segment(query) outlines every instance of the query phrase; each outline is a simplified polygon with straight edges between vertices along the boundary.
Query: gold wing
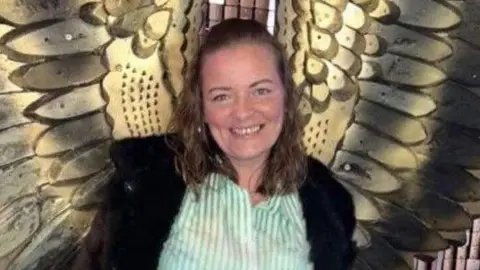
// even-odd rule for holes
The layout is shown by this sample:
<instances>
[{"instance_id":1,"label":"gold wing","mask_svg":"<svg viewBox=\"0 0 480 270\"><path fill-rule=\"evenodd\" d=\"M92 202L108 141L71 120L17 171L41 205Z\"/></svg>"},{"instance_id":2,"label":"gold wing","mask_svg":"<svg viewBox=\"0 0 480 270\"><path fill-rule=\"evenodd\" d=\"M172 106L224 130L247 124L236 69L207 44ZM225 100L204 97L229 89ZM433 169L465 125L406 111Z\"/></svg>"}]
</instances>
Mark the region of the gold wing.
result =
<instances>
[{"instance_id":1,"label":"gold wing","mask_svg":"<svg viewBox=\"0 0 480 270\"><path fill-rule=\"evenodd\" d=\"M197 44L197 32L203 22L200 4L192 0L172 0L94 1L88 0L48 1L24 1L2 0L0 32L1 43L0 78L0 203L0 269L66 269L78 246L78 241L87 229L98 202L102 200L102 190L114 170L107 152L112 140L163 133L177 94L183 83L182 75Z\"/></svg>"},{"instance_id":2,"label":"gold wing","mask_svg":"<svg viewBox=\"0 0 480 270\"><path fill-rule=\"evenodd\" d=\"M436 257L436 252L466 242L466 231L472 227L472 217L479 215L480 185L478 170L480 166L480 99L478 71L480 55L476 47L480 42L475 36L474 12L479 10L479 5L473 1L393 0L324 0L296 1L278 1L276 38L286 47L294 72L295 84L304 92L305 100L302 108L309 121L305 129L304 140L308 153L330 165L339 181L353 194L358 224L355 236L360 249L355 269L413 269L413 256L429 261Z\"/></svg>"},{"instance_id":3,"label":"gold wing","mask_svg":"<svg viewBox=\"0 0 480 270\"><path fill-rule=\"evenodd\" d=\"M270 11L266 10L267 1L249 1L229 0L217 6L194 0L57 0L25 1L6 0L0 10L0 102L0 190L0 269L64 269L76 251L79 239L87 229L96 205L102 198L102 190L113 170L107 150L111 140L163 133L183 81L182 75L198 44L197 32L202 37L205 25L233 16L264 21L271 31L274 27L272 18L276 17L275 33L287 50L297 86L304 90L305 98L302 109L309 120L304 141L310 154L330 165L338 178L354 195L359 223L356 238L361 249L356 269L411 269L413 254L423 258L452 244L463 242L472 217L478 214L479 186L478 116L479 82L476 74L479 42L475 37L477 4L472 1L393 1L378 0L270 1Z\"/></svg>"}]
</instances>

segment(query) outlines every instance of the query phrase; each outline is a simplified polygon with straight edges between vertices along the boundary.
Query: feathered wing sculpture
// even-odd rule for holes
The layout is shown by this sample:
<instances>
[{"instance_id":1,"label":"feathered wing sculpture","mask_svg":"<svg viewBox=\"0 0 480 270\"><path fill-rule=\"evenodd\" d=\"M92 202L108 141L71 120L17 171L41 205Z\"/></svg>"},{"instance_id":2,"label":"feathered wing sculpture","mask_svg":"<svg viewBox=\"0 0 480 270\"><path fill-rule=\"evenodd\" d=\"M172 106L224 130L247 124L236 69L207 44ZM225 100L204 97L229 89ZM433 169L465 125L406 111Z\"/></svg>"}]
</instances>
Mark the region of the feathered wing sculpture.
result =
<instances>
[{"instance_id":1,"label":"feathered wing sculpture","mask_svg":"<svg viewBox=\"0 0 480 270\"><path fill-rule=\"evenodd\" d=\"M102 190L114 170L107 152L112 140L164 133L176 97L183 84L182 75L197 44L197 34L202 22L200 4L192 0L138 0L118 1L110 0L26 1L4 0L0 12L1 61L0 66L0 217L0 269L63 269L74 254L80 237L85 233L98 202L102 199Z\"/></svg>"},{"instance_id":2,"label":"feathered wing sculpture","mask_svg":"<svg viewBox=\"0 0 480 270\"><path fill-rule=\"evenodd\" d=\"M465 241L465 231L471 227L472 217L479 214L480 186L478 170L480 166L480 92L479 55L478 19L473 17L480 9L480 3L472 1L393 0L313 0L309 1L281 1L277 7L277 36L287 49L296 85L304 90L305 98L303 109L308 120L304 138L308 153L330 165L338 179L353 195L359 224L355 235L360 251L355 268L360 269L412 269L412 255L426 258L434 252Z\"/></svg>"},{"instance_id":3,"label":"feathered wing sculpture","mask_svg":"<svg viewBox=\"0 0 480 270\"><path fill-rule=\"evenodd\" d=\"M295 84L305 92L302 109L308 122L304 138L308 153L330 165L338 179L354 196L359 224L355 236L360 249L356 269L411 269L412 256L426 256L465 240L465 230L471 226L471 216L480 214L480 103L479 50L480 40L476 36L480 6L473 1L387 0L283 0L276 4L276 36L284 44L294 71ZM199 42L197 34L202 34L208 5L196 0L53 0L31 1L4 0L0 12L0 241L0 269L65 269L75 252L80 238L86 232L97 203L102 200L102 189L114 171L107 152L112 140L163 133L183 82L183 75ZM230 11L245 1L230 1ZM237 8L237 15L246 11Z\"/></svg>"}]
</instances>

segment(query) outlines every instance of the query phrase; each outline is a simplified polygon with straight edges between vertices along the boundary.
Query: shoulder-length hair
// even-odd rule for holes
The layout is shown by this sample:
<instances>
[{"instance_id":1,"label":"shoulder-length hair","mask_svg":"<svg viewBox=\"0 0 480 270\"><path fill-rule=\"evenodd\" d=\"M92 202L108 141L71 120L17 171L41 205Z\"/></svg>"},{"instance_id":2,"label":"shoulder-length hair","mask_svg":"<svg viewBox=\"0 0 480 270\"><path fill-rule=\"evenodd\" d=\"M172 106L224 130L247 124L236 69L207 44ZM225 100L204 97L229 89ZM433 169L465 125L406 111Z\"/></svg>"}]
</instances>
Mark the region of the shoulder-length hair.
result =
<instances>
[{"instance_id":1,"label":"shoulder-length hair","mask_svg":"<svg viewBox=\"0 0 480 270\"><path fill-rule=\"evenodd\" d=\"M267 46L274 55L276 60L276 65L285 90L284 101L285 114L282 129L276 142L272 148L262 172L257 192L267 196L295 192L304 180L306 167L306 157L303 150L301 139L303 120L298 108L302 94L294 88L292 76L283 48L267 30L263 24L253 20L229 19L223 21L210 29L192 64L191 69L187 71L187 79L185 87L179 96L179 102L174 110L168 131L176 133L176 139L170 143L176 153L176 166L188 187L192 187L197 191L200 184L204 182L209 173L214 172L224 174L234 181L238 179L236 171L231 163L216 143L204 122L204 111L202 99L201 82L201 69L205 59L208 55L224 48L248 44Z\"/></svg>"}]
</instances>

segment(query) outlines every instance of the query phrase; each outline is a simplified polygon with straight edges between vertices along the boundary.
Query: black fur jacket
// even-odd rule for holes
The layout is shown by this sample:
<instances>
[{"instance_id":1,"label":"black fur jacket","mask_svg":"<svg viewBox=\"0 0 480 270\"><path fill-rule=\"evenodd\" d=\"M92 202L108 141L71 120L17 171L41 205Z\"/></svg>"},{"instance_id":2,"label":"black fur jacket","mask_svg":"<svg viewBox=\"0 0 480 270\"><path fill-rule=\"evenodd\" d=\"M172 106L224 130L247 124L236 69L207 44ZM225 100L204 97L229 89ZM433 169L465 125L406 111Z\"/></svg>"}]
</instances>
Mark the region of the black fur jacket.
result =
<instances>
[{"instance_id":1,"label":"black fur jacket","mask_svg":"<svg viewBox=\"0 0 480 270\"><path fill-rule=\"evenodd\" d=\"M85 238L78 254L73 263L73 269L117 269L151 270L156 269L163 244L169 234L170 229L178 212L187 187L175 170L173 152L167 145L163 136L138 139L128 139L114 143L111 149L111 156L116 167L116 172L110 184L107 199L94 219L89 233ZM349 270L355 258L355 245L352 240L355 223L353 202L350 195L338 182L331 177L327 167L309 157L307 180L299 190L306 226L308 240L311 247L310 258L317 270Z\"/></svg>"}]
</instances>

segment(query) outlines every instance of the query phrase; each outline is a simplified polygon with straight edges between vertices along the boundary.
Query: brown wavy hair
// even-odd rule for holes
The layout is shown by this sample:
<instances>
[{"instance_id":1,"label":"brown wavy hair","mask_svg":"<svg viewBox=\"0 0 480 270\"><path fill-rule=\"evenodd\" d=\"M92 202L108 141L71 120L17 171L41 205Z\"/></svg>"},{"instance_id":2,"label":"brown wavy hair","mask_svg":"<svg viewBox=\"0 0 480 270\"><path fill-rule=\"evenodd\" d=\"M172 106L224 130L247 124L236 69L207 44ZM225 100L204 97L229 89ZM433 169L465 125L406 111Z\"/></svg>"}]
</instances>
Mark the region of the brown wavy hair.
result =
<instances>
[{"instance_id":1,"label":"brown wavy hair","mask_svg":"<svg viewBox=\"0 0 480 270\"><path fill-rule=\"evenodd\" d=\"M257 192L267 196L275 194L286 194L297 190L305 178L306 160L301 141L302 117L298 108L301 97L301 93L294 88L291 72L283 48L267 30L263 24L253 20L229 19L221 22L210 29L191 66L191 70L187 70L187 79L185 87L179 96L179 102L174 110L168 131L176 134L175 139L169 143L176 152L176 166L189 187L193 187L197 191L200 184L204 182L208 174L214 172L224 174L234 181L238 178L236 171L233 166L214 140L204 122L204 114L201 88L201 69L205 58L210 54L224 48L246 44L252 44L266 46L270 48L275 57L279 74L282 79L285 92L284 106L285 114L282 129L276 142L273 146L262 172Z\"/></svg>"}]
</instances>

